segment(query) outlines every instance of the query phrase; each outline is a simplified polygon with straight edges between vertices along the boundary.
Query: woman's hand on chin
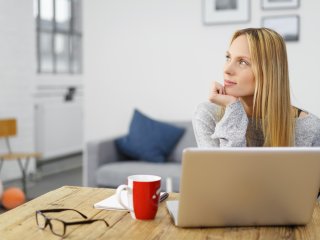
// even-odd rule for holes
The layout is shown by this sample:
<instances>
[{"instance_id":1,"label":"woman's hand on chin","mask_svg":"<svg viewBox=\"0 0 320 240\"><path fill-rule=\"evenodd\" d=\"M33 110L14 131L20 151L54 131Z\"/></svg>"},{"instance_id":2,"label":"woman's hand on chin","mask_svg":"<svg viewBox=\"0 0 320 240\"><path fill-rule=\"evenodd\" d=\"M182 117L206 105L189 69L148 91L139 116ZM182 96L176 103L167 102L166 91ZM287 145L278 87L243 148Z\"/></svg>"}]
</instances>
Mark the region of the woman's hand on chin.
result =
<instances>
[{"instance_id":1,"label":"woman's hand on chin","mask_svg":"<svg viewBox=\"0 0 320 240\"><path fill-rule=\"evenodd\" d=\"M230 95L226 95L226 93L223 85L215 81L214 81L212 85L212 86L209 98L210 102L217 104L221 106L225 107L237 101L239 99L235 97Z\"/></svg>"}]
</instances>

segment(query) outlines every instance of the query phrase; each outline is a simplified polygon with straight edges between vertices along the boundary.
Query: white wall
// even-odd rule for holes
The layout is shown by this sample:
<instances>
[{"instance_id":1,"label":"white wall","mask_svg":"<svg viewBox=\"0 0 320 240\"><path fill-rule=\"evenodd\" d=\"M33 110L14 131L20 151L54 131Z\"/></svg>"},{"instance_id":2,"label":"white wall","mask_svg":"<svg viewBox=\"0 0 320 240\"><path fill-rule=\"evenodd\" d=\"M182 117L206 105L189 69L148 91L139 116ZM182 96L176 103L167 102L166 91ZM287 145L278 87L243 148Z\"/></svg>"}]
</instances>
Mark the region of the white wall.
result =
<instances>
[{"instance_id":1,"label":"white wall","mask_svg":"<svg viewBox=\"0 0 320 240\"><path fill-rule=\"evenodd\" d=\"M85 141L126 133L134 107L138 108L150 116L157 119L172 120L190 120L197 104L207 99L211 80L222 80L224 57L232 33L239 28L254 27L261 26L261 16L297 14L301 17L301 37L298 43L288 43L290 73L295 103L320 116L320 110L317 106L318 101L316 97L320 87L320 83L317 76L320 34L316 27L320 19L319 11L320 7L320 1L300 1L302 5L298 9L261 11L261 0L251 0L251 21L247 23L204 26L201 21L201 0L120 0L84 0L84 68L85 102Z\"/></svg>"},{"instance_id":2,"label":"white wall","mask_svg":"<svg viewBox=\"0 0 320 240\"><path fill-rule=\"evenodd\" d=\"M13 150L20 151L34 151L34 135L33 106L34 78L36 69L35 50L35 29L32 11L32 0L27 0L23 1L17 0L12 0L8 1L0 0L0 94L0 118L12 117L18 119L18 137L13 138L11 143ZM1 179L6 180L21 176L17 161L5 161L0 176ZM4 141L0 139L0 152L7 151ZM30 171L34 171L35 167L34 162L28 166Z\"/></svg>"}]
</instances>

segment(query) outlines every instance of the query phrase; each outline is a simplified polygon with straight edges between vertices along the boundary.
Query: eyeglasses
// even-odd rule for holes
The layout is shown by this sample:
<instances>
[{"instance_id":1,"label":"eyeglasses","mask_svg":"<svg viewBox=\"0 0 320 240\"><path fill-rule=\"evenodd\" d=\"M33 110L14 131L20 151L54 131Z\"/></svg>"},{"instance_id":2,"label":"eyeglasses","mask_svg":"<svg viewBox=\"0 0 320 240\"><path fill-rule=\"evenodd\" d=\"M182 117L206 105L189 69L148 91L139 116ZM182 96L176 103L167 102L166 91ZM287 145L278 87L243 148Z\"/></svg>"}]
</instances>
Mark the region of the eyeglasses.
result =
<instances>
[{"instance_id":1,"label":"eyeglasses","mask_svg":"<svg viewBox=\"0 0 320 240\"><path fill-rule=\"evenodd\" d=\"M72 225L85 224L89 224L98 221L102 221L107 225L105 226L109 227L109 224L104 219L100 219L84 220L72 222L67 222L57 218L52 218L48 217L43 213L54 212L59 212L66 211L70 210L76 212L82 216L83 218L87 219L87 216L78 211L74 209L49 209L45 210L37 210L36 213L36 220L37 226L41 229L45 229L49 224L51 232L56 235L61 237L65 235L67 226Z\"/></svg>"}]
</instances>

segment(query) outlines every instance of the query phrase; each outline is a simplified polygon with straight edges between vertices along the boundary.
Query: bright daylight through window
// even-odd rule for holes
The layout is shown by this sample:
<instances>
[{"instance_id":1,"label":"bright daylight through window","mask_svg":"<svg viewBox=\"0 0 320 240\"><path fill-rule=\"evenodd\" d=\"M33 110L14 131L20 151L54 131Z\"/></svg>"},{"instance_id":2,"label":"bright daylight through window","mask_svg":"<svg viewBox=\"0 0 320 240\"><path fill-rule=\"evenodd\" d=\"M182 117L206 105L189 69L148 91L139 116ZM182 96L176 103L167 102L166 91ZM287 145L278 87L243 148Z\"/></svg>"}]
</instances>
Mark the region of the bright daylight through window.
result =
<instances>
[{"instance_id":1,"label":"bright daylight through window","mask_svg":"<svg viewBox=\"0 0 320 240\"><path fill-rule=\"evenodd\" d=\"M34 14L36 22L37 52L37 69L38 73L60 73L79 74L82 70L82 50L81 13L81 0L34 0Z\"/></svg>"}]
</instances>

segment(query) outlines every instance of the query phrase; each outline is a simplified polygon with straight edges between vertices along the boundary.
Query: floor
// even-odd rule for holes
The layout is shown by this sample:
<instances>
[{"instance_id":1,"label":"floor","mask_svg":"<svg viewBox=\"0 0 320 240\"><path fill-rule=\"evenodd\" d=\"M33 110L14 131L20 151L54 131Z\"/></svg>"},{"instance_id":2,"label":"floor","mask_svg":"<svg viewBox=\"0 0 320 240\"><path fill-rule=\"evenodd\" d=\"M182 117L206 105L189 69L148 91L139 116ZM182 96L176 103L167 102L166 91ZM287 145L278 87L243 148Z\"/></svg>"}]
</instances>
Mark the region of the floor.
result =
<instances>
[{"instance_id":1,"label":"floor","mask_svg":"<svg viewBox=\"0 0 320 240\"><path fill-rule=\"evenodd\" d=\"M27 189L27 197L29 200L37 197L47 192L58 188L65 185L82 186L82 154L76 154L68 157L54 160L40 166L36 174L29 176L28 180ZM9 181L4 183L4 188L15 186L20 188L22 187L21 180L17 179L18 180ZM4 209L0 207L0 213L4 211Z\"/></svg>"}]
</instances>

